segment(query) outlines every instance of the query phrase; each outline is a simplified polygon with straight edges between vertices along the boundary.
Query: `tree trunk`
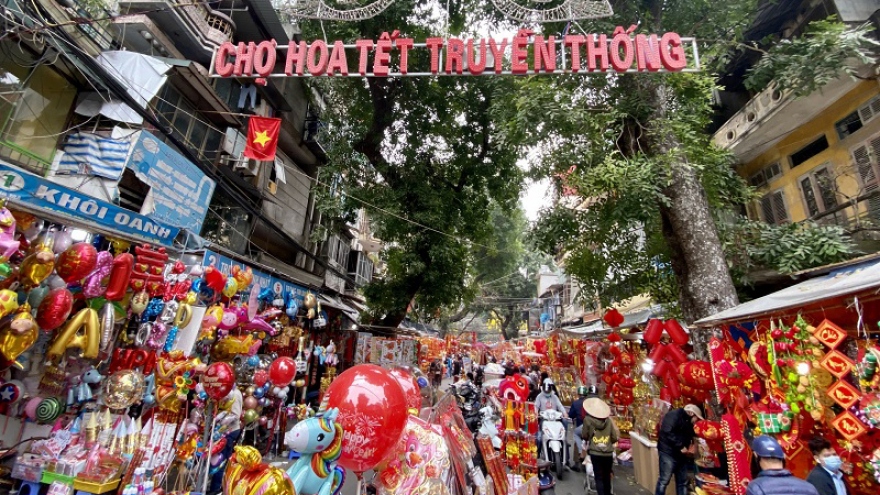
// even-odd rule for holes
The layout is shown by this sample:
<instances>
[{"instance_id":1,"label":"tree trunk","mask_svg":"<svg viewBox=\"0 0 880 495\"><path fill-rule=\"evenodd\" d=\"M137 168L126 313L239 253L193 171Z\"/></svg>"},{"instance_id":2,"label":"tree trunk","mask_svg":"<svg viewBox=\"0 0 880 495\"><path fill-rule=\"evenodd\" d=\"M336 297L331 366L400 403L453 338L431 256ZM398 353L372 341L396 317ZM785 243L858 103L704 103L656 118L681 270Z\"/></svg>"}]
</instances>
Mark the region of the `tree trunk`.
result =
<instances>
[{"instance_id":1,"label":"tree trunk","mask_svg":"<svg viewBox=\"0 0 880 495\"><path fill-rule=\"evenodd\" d=\"M656 81L648 92L653 100L654 115L647 127L649 131L648 144L651 156L669 156L672 160L667 169L666 186L662 189L667 201L660 204L663 234L671 253L672 268L676 276L679 288L679 302L685 321L692 322L737 305L738 299L721 244L705 191L696 171L679 150L679 143L673 131L663 127L669 98L667 90L662 81Z\"/></svg>"}]
</instances>

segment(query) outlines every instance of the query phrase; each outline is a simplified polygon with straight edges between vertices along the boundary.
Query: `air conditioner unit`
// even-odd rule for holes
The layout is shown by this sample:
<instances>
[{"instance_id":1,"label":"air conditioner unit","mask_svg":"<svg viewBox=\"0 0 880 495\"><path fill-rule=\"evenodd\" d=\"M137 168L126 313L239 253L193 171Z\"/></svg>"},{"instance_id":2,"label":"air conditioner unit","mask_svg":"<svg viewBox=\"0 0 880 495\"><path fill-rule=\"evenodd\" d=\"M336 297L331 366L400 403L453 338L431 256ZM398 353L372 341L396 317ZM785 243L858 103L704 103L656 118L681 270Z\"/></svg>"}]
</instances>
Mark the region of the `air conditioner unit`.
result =
<instances>
[{"instance_id":1,"label":"air conditioner unit","mask_svg":"<svg viewBox=\"0 0 880 495\"><path fill-rule=\"evenodd\" d=\"M256 177L259 172L259 161L245 159L235 163L232 170L242 173L242 175L252 177Z\"/></svg>"},{"instance_id":2,"label":"air conditioner unit","mask_svg":"<svg viewBox=\"0 0 880 495\"><path fill-rule=\"evenodd\" d=\"M222 147L222 151L234 157L240 157L244 150L245 146L245 138L242 133L233 128L227 128L224 138Z\"/></svg>"}]
</instances>

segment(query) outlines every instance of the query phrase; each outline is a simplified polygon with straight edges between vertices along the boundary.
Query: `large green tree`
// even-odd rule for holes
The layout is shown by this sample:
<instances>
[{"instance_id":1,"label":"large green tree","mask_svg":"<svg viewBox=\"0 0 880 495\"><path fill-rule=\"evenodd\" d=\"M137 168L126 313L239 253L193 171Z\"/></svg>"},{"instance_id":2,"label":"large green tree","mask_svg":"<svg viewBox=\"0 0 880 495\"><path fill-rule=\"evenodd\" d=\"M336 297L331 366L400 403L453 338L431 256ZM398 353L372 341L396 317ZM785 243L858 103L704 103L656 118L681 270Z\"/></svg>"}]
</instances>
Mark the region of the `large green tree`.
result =
<instances>
[{"instance_id":1,"label":"large green tree","mask_svg":"<svg viewBox=\"0 0 880 495\"><path fill-rule=\"evenodd\" d=\"M374 222L375 233L388 247L382 254L387 267L384 276L363 288L376 325L396 327L413 307L421 314L437 318L443 308L459 306L474 297L475 263L493 239L492 211L496 209L503 214L515 211L523 177L516 164L517 148L499 144L494 133L499 121L496 108L516 91L515 82L508 78L425 78L403 78L333 79L322 88L330 105L324 117L330 120L330 167L322 176L337 176L345 195L341 210L340 202L326 197L322 204L326 211L339 213L364 206ZM406 0L396 2L377 17L361 22L325 24L327 38L336 39L377 39L390 28L400 31L400 35L421 41L429 37L463 32L465 23L479 18L480 9L465 9L457 3L451 7L447 21L428 5ZM305 37L323 37L320 25L305 23ZM423 61L424 51L414 51L409 55L412 66Z\"/></svg>"},{"instance_id":2,"label":"large green tree","mask_svg":"<svg viewBox=\"0 0 880 495\"><path fill-rule=\"evenodd\" d=\"M522 80L518 98L509 108L508 125L501 130L507 144L521 144L535 156L533 174L556 176L557 188L574 192L579 201L566 200L544 212L533 234L539 246L551 252L561 249L569 252L565 268L584 284L584 293L606 304L647 292L660 302L675 305L689 322L734 306L739 299L726 255L734 253L769 267L787 269L808 262L836 261L852 253L848 239L833 229L812 229L809 225L789 230L758 226L741 221L737 212L753 193L733 171L731 156L715 147L707 130L713 111L714 70L726 63L731 52L756 49L739 43L753 16L756 1L746 0L719 2L696 0L643 0L616 4L615 17L583 25L588 31L609 32L617 24L634 24L638 33L673 31L698 38L707 70L701 73L657 74L629 74L611 77L539 79ZM771 248L741 249L743 243L784 238L791 245L795 238L811 241L799 247L800 254L783 262ZM777 54L772 68L762 67L755 75L786 74L798 61L796 56ZM823 243L812 241L823 236L834 240L834 249L817 254Z\"/></svg>"}]
</instances>

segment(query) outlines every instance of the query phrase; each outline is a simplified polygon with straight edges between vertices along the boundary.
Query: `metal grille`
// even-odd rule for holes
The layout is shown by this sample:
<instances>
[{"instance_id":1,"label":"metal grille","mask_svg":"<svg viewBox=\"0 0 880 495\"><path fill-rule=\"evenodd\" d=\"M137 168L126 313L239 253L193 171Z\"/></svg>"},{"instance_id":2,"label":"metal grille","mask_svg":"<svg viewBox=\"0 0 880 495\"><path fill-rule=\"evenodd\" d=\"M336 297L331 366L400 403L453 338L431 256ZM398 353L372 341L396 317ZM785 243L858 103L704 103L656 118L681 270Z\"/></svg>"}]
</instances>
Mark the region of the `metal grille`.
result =
<instances>
[{"instance_id":1,"label":"metal grille","mask_svg":"<svg viewBox=\"0 0 880 495\"><path fill-rule=\"evenodd\" d=\"M523 22L554 22L607 17L613 15L613 10L608 0L564 0L556 6L547 5L553 0L493 0L494 5L508 18ZM358 0L280 0L275 3L277 9L290 17L299 18L342 21L356 21L374 18L393 4L395 0L378 0L361 5Z\"/></svg>"}]
</instances>

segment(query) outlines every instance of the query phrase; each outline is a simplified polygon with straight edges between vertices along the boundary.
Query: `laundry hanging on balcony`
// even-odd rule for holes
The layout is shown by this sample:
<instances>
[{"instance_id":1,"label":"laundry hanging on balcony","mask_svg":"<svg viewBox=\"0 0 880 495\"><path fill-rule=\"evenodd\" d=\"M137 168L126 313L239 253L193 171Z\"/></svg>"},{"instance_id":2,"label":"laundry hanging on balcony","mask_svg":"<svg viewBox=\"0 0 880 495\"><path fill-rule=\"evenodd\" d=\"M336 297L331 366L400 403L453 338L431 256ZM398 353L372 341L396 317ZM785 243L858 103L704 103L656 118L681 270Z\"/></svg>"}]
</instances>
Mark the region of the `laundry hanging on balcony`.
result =
<instances>
[{"instance_id":1,"label":"laundry hanging on balcony","mask_svg":"<svg viewBox=\"0 0 880 495\"><path fill-rule=\"evenodd\" d=\"M106 71L124 85L127 89L128 94L144 108L151 101L166 82L168 77L166 74L172 66L157 58L137 53L125 51L108 51L101 54L95 59ZM77 114L92 117L99 114L117 121L133 124L143 124L143 118L133 109L125 103L106 96L95 93L88 93L78 104L75 110Z\"/></svg>"}]
</instances>

